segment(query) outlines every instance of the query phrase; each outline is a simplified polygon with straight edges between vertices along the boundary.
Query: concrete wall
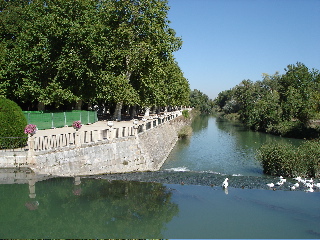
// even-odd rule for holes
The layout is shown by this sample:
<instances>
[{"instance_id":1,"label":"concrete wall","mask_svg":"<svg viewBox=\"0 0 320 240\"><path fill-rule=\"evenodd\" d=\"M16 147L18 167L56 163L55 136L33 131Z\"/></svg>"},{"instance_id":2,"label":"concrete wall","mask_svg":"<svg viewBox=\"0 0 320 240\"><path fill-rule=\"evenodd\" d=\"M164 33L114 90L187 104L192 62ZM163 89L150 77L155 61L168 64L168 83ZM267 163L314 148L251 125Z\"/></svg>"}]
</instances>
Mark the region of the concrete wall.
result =
<instances>
[{"instance_id":1,"label":"concrete wall","mask_svg":"<svg viewBox=\"0 0 320 240\"><path fill-rule=\"evenodd\" d=\"M119 173L141 171L154 171L159 170L177 141L178 139L178 132L186 123L183 119L183 115L140 134L123 138L114 139L109 143L100 143L89 144L80 148L74 147L66 149L45 153L38 152L33 158L34 165L28 165L35 172L41 174L46 174L58 176L64 176L87 175L107 173ZM15 166L22 167L28 164L26 162L27 157L19 154L13 157L16 162ZM9 163L8 156L5 160Z\"/></svg>"}]
</instances>

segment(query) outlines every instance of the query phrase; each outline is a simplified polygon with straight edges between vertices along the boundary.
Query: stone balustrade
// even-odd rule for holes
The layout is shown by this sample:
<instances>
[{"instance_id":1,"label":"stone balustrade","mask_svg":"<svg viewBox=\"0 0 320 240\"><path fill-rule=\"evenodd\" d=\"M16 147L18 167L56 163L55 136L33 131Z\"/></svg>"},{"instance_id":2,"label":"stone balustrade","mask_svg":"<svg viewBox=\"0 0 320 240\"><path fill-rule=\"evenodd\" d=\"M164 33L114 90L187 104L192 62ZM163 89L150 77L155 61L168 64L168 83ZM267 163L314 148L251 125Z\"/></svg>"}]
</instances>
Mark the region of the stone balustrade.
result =
<instances>
[{"instance_id":1,"label":"stone balustrade","mask_svg":"<svg viewBox=\"0 0 320 240\"><path fill-rule=\"evenodd\" d=\"M38 173L56 175L67 176L79 174L81 175L138 171L151 171L158 170L161 166L170 152L178 138L178 132L181 127L188 123L179 120L170 122L172 120L182 115L182 111L176 111L157 116L149 116L139 120L135 120L131 123L123 124L112 123L106 122L106 128L88 127L57 135L49 135L37 134L29 136L27 146L19 151L8 150L0 152L0 168L29 168Z\"/></svg>"},{"instance_id":2,"label":"stone balustrade","mask_svg":"<svg viewBox=\"0 0 320 240\"><path fill-rule=\"evenodd\" d=\"M40 136L33 136L29 137L27 149L30 151L37 151L35 152L54 150L73 147L80 147L89 144L102 142L107 143L115 139L119 138L123 138L136 135L142 133L160 125L182 115L181 111L176 111L157 116L159 115L151 116L147 119L143 119L142 122L138 121L130 127L124 127L118 128L111 126L112 125L109 121L110 127L100 130L83 131L79 130L72 133L66 133L58 135Z\"/></svg>"}]
</instances>

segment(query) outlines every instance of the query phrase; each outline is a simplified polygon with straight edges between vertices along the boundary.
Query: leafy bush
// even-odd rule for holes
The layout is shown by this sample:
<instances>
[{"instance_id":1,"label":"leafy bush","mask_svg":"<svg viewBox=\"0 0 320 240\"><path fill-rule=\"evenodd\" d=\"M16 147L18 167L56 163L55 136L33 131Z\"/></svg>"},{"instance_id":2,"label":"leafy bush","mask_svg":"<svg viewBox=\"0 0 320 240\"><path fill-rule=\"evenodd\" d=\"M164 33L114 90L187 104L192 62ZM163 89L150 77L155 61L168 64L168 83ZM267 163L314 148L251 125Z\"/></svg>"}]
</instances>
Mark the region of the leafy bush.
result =
<instances>
[{"instance_id":1,"label":"leafy bush","mask_svg":"<svg viewBox=\"0 0 320 240\"><path fill-rule=\"evenodd\" d=\"M186 138L192 135L192 127L188 125L185 126L181 128L181 129L178 133L178 137L181 138Z\"/></svg>"},{"instance_id":2,"label":"leafy bush","mask_svg":"<svg viewBox=\"0 0 320 240\"><path fill-rule=\"evenodd\" d=\"M261 147L258 151L257 158L261 161L264 171L264 173L272 175L292 177L296 176L313 177L320 177L320 144L319 140L315 141L306 141L300 146L296 148L293 145L285 143L286 144L266 144Z\"/></svg>"},{"instance_id":3,"label":"leafy bush","mask_svg":"<svg viewBox=\"0 0 320 240\"><path fill-rule=\"evenodd\" d=\"M190 116L189 115L189 111L188 110L184 110L183 109L182 114L185 118L189 118Z\"/></svg>"},{"instance_id":4,"label":"leafy bush","mask_svg":"<svg viewBox=\"0 0 320 240\"><path fill-rule=\"evenodd\" d=\"M27 137L24 131L25 126L27 125L27 121L20 107L14 102L8 99L2 98L0 96L0 130L1 128L0 135L0 149L9 148L14 148L26 146L25 145L27 141Z\"/></svg>"}]
</instances>

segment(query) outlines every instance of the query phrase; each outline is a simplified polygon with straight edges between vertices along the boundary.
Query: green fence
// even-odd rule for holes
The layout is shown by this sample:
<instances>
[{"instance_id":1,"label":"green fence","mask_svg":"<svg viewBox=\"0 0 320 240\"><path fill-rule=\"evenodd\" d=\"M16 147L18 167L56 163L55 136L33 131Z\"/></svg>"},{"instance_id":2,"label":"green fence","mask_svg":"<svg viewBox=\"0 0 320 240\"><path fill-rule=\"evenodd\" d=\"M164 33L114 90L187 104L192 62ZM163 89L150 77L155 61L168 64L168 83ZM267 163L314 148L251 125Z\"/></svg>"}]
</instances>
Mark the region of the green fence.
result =
<instances>
[{"instance_id":1,"label":"green fence","mask_svg":"<svg viewBox=\"0 0 320 240\"><path fill-rule=\"evenodd\" d=\"M84 124L93 123L97 121L97 112L95 111L89 111L73 110L75 111L57 112L50 112L28 111L24 111L24 114L27 120L28 124L35 124L39 130L44 129L57 128L66 126L71 126L74 121L76 121L80 120L82 124Z\"/></svg>"}]
</instances>

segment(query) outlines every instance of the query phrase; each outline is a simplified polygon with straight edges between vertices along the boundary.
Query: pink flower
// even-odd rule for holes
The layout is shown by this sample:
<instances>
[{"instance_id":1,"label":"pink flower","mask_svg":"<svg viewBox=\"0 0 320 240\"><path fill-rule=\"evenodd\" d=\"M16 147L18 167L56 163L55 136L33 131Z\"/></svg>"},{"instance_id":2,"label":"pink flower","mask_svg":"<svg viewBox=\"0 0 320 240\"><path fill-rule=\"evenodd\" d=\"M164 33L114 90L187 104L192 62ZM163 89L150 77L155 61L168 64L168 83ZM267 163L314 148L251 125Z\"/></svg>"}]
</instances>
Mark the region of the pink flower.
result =
<instances>
[{"instance_id":1,"label":"pink flower","mask_svg":"<svg viewBox=\"0 0 320 240\"><path fill-rule=\"evenodd\" d=\"M31 135L36 133L37 129L36 125L32 124L29 124L25 127L24 132L26 134L31 134Z\"/></svg>"},{"instance_id":2,"label":"pink flower","mask_svg":"<svg viewBox=\"0 0 320 240\"><path fill-rule=\"evenodd\" d=\"M72 125L72 127L76 129L77 130L81 128L82 126L81 121L74 121Z\"/></svg>"}]
</instances>

